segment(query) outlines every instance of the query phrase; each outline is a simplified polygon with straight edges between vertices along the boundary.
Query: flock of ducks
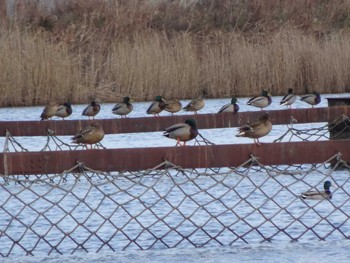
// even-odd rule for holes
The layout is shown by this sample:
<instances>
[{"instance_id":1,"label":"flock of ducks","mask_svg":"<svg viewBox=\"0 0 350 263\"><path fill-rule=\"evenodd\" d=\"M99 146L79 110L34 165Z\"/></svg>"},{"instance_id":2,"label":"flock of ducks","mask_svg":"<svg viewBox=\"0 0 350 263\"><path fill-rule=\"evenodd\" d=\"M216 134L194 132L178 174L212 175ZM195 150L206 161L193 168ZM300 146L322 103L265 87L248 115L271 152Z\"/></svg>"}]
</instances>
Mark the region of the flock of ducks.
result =
<instances>
[{"instance_id":1,"label":"flock of ducks","mask_svg":"<svg viewBox=\"0 0 350 263\"><path fill-rule=\"evenodd\" d=\"M71 115L73 111L70 103L66 102L64 104L60 105L53 101L50 101L48 105L46 105L42 112L41 117L40 115L41 120L46 120L50 119L55 116L63 119L70 116ZM99 104L94 101L93 101L83 110L82 115L94 118L99 112L101 108Z\"/></svg>"},{"instance_id":2,"label":"flock of ducks","mask_svg":"<svg viewBox=\"0 0 350 263\"><path fill-rule=\"evenodd\" d=\"M200 96L192 100L183 108L180 100L167 100L158 95L145 112L158 117L160 112L164 110L173 114L181 110L191 111L195 114L205 106L205 91ZM163 136L177 141L176 146L185 146L187 141L195 139L199 133L195 119L189 118L183 123L175 124L165 129ZM238 128L238 132L237 137L246 137L254 139L254 143L259 146L260 145L259 138L267 135L272 129L272 125L268 113L264 112L258 119L243 126ZM86 127L77 132L72 138L72 142L78 144L92 145L98 143L103 139L105 134L101 125L94 121ZM41 120L47 120L55 116L59 117L64 119L72 114L72 108L70 104L66 103L59 105L54 102L50 102L44 109L41 115ZM331 184L330 180L324 183L324 191L310 191L302 194L300 198L307 199L331 199L332 195L330 190ZM112 113L125 118L133 109L132 100L128 97L124 97L122 102L115 105L112 110ZM262 109L267 107L272 103L272 99L268 92L264 90L260 96L252 97L246 104ZM82 115L93 119L99 113L101 106L95 101L93 101L83 110ZM321 98L318 92L313 93L300 96L301 101L308 103L313 107L321 102ZM297 98L292 89L288 89L288 93L280 100L280 105L286 106L290 108ZM221 107L218 113L226 112L237 113L240 109L234 96L231 102Z\"/></svg>"},{"instance_id":3,"label":"flock of ducks","mask_svg":"<svg viewBox=\"0 0 350 263\"><path fill-rule=\"evenodd\" d=\"M202 92L202 94L190 101L184 108L179 100L166 100L161 96L157 96L153 102L149 106L145 113L159 117L160 112L164 110L173 114L181 110L187 111L191 111L195 114L205 106L206 92ZM266 135L272 130L272 124L267 113L263 113L258 120L248 123L243 126L238 128L238 132L237 137L246 137L254 139L254 144L261 145L258 139ZM191 118L182 123L179 123L171 126L166 129L163 135L177 141L176 145L185 145L187 141L194 139L198 134L197 125L195 120ZM84 144L95 144L102 140L104 136L103 128L97 122L93 122L88 126L79 131L72 139L73 143ZM54 102L50 102L43 110L41 116L41 120L48 120L55 116L64 119L72 114L72 108L70 103L66 103L59 105ZM112 109L112 113L125 118L133 109L132 100L128 97L124 97L122 102L116 104ZM246 104L262 109L267 107L272 103L272 99L268 92L263 90L260 96L252 97ZM82 115L93 119L100 112L101 106L95 101L93 101L83 109ZM301 100L313 106L319 104L321 100L320 94L317 92L300 96ZM290 108L297 98L292 89L288 89L288 93L280 100L280 105L286 106ZM221 107L218 113L227 112L236 113L240 110L235 97L233 97L231 102Z\"/></svg>"},{"instance_id":4,"label":"flock of ducks","mask_svg":"<svg viewBox=\"0 0 350 263\"><path fill-rule=\"evenodd\" d=\"M161 96L156 96L155 100L151 103L145 113L159 117L159 115L163 110L173 114L181 110L193 112L196 114L205 106L206 93L204 91L203 94L191 100L186 106L182 107L182 103L177 99L169 100L165 99ZM56 116L64 119L72 114L72 108L70 103L66 103L59 105L55 102L51 101L44 109L41 115L41 120L46 120ZM134 108L131 102L134 102L128 97L124 97L122 101L114 106L112 110L113 114L126 118L128 114L132 112ZM272 102L272 98L266 90L263 90L261 95L252 97L246 104L262 109L268 107ZM100 111L101 107L96 101L92 101L83 111L81 115L94 118ZM313 93L300 96L300 100L307 103L313 107L321 102L321 98L319 92L313 92ZM229 103L221 107L218 113L226 112L237 113L240 109L237 103L237 98L233 97ZM297 97L290 88L287 93L280 102L280 105L289 107L290 109L292 104L296 101Z\"/></svg>"}]
</instances>

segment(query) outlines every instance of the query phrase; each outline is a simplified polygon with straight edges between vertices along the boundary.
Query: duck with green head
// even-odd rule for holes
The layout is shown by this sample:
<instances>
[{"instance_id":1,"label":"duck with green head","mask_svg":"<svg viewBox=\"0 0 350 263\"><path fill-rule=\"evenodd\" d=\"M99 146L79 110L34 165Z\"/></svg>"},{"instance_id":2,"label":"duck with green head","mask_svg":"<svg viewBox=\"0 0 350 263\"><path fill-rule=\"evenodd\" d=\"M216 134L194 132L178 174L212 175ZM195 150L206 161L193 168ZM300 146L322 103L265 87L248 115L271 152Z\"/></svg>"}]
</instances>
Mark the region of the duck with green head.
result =
<instances>
[{"instance_id":1,"label":"duck with green head","mask_svg":"<svg viewBox=\"0 0 350 263\"><path fill-rule=\"evenodd\" d=\"M67 102L65 102L65 103L57 107L59 108L57 110L55 116L59 117L63 119L71 115L73 111L72 110L71 104Z\"/></svg>"},{"instance_id":2,"label":"duck with green head","mask_svg":"<svg viewBox=\"0 0 350 263\"><path fill-rule=\"evenodd\" d=\"M316 105L320 103L321 102L321 98L320 93L316 92L314 92L310 94L307 94L300 96L301 101L303 101L313 106L312 107L312 108Z\"/></svg>"},{"instance_id":3,"label":"duck with green head","mask_svg":"<svg viewBox=\"0 0 350 263\"><path fill-rule=\"evenodd\" d=\"M167 105L162 96L157 96L153 102L150 105L146 112L148 114L152 114L156 117L159 117L159 113L165 109Z\"/></svg>"},{"instance_id":4,"label":"duck with green head","mask_svg":"<svg viewBox=\"0 0 350 263\"><path fill-rule=\"evenodd\" d=\"M237 113L239 110L239 105L237 104L237 100L234 96L231 100L231 103L229 103L221 107L221 109L217 112L219 113L226 112Z\"/></svg>"},{"instance_id":5,"label":"duck with green head","mask_svg":"<svg viewBox=\"0 0 350 263\"><path fill-rule=\"evenodd\" d=\"M193 119L188 119L183 123L179 123L171 126L167 128L163 134L163 136L173 139L177 140L177 142L175 146L179 145L180 146L185 146L187 141L189 141L197 137L198 133L196 121ZM180 143L183 142L183 144Z\"/></svg>"},{"instance_id":6,"label":"duck with green head","mask_svg":"<svg viewBox=\"0 0 350 263\"><path fill-rule=\"evenodd\" d=\"M294 89L290 88L288 89L288 93L284 96L280 102L280 105L286 106L290 108L291 110L291 106L296 100L296 95L293 94L293 90Z\"/></svg>"},{"instance_id":7,"label":"duck with green head","mask_svg":"<svg viewBox=\"0 0 350 263\"><path fill-rule=\"evenodd\" d=\"M259 146L260 145L259 138L260 138L267 135L272 129L272 124L269 118L269 116L267 112L259 117L259 119L251 123L247 123L247 124L239 128L238 127L238 132L237 137L244 137L253 138L255 143Z\"/></svg>"},{"instance_id":8,"label":"duck with green head","mask_svg":"<svg viewBox=\"0 0 350 263\"><path fill-rule=\"evenodd\" d=\"M327 181L324 182L324 191L309 191L302 194L301 197L303 199L320 200L326 199L330 199L332 198L332 194L330 190L331 185L332 186L331 182L327 180Z\"/></svg>"},{"instance_id":9,"label":"duck with green head","mask_svg":"<svg viewBox=\"0 0 350 263\"><path fill-rule=\"evenodd\" d=\"M118 103L113 107L112 112L113 114L120 115L122 118L124 115L125 119L127 114L128 115L133 109L133 105L129 102L132 102L131 98L127 96L125 97L124 97L122 102Z\"/></svg>"},{"instance_id":10,"label":"duck with green head","mask_svg":"<svg viewBox=\"0 0 350 263\"><path fill-rule=\"evenodd\" d=\"M82 115L84 116L88 116L89 118L92 117L94 119L95 116L100 112L101 106L94 100L83 110Z\"/></svg>"},{"instance_id":11,"label":"duck with green head","mask_svg":"<svg viewBox=\"0 0 350 263\"><path fill-rule=\"evenodd\" d=\"M266 107L270 105L272 103L272 99L269 95L268 91L263 90L260 96L256 96L251 98L247 103L249 105L260 108L261 110Z\"/></svg>"}]
</instances>

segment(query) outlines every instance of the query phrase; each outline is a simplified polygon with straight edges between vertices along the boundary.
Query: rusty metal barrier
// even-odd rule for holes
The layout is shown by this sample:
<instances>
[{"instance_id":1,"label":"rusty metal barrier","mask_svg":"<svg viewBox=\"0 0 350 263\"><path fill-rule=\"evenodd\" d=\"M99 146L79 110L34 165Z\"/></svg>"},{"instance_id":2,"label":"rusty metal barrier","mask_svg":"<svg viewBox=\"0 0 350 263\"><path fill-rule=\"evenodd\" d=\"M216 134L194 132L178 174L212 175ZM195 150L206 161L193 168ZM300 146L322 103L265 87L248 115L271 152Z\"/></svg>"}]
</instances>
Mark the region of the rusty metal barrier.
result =
<instances>
[{"instance_id":1,"label":"rusty metal barrier","mask_svg":"<svg viewBox=\"0 0 350 263\"><path fill-rule=\"evenodd\" d=\"M213 247L248 244L292 242L316 242L325 241L334 242L349 239L350 231L350 179L348 171L335 171L336 167L344 162L339 154L334 154L318 164L307 164L278 167L267 166L260 162L253 156L236 168L198 169L185 169L169 162L165 162L166 168L160 170L152 169L134 172L119 172L107 173L94 170L80 163L61 173L28 176L22 175L0 177L0 257L11 257L9 261L17 261L25 255L40 256L46 259L45 255L65 255L91 252L96 253L117 252L130 249L136 253L140 250L153 249ZM301 198L305 191L322 189L326 180L331 182L332 199L311 200ZM335 165L328 165L335 160Z\"/></svg>"},{"instance_id":2,"label":"rusty metal barrier","mask_svg":"<svg viewBox=\"0 0 350 263\"><path fill-rule=\"evenodd\" d=\"M267 165L287 165L307 163L318 163L337 153L342 153L342 159L349 163L350 159L350 140L332 140L330 141L290 142L272 143L265 143L260 146L252 144L212 145L203 146L142 148L120 149L103 149L40 152L10 152L0 153L0 173L5 175L24 174L46 174L59 173L72 167L78 162L82 162L87 166L93 169L107 172L112 171L136 171L155 168L155 167L166 160L185 168L234 167L243 163L253 155L257 157L259 161ZM164 169L164 167L158 167L158 169Z\"/></svg>"},{"instance_id":3,"label":"rusty metal barrier","mask_svg":"<svg viewBox=\"0 0 350 263\"><path fill-rule=\"evenodd\" d=\"M169 116L162 116L158 118L153 117L114 119L96 119L103 127L106 134L128 133L147 132L162 131L167 127L176 123L182 122L188 118L195 118L200 129L237 127L242 125L257 118L262 113L259 111L251 112L239 112L235 114L230 113L212 114L181 115ZM10 132L12 136L47 136L47 129L51 130L57 135L73 135L82 127L86 126L91 121L87 120L51 120L49 121L4 121L0 122L0 136L6 136L6 129ZM276 110L268 111L274 125L285 124L291 123L292 119L300 123L304 123L327 122L332 121L343 114L350 116L350 106L335 106L333 107L317 108Z\"/></svg>"},{"instance_id":4,"label":"rusty metal barrier","mask_svg":"<svg viewBox=\"0 0 350 263\"><path fill-rule=\"evenodd\" d=\"M78 150L65 144L57 150L43 150L39 152L29 152L17 144L12 153L7 146L0 156L0 218L2 223L0 229L0 257L45 254L71 254L77 252L98 252L108 250L142 249L184 247L200 247L245 243L282 241L338 240L349 237L349 190L350 178L343 171L337 172L337 168L350 169L350 139L332 140L349 127L349 107L332 107L328 108L276 111L269 111L274 124L290 123L292 117L301 122L329 122L321 127L303 130L299 130L288 124L292 136L297 136L298 142L284 134L273 143L254 144L206 145L179 147L159 147L116 149L94 149ZM69 135L75 133L78 127L86 125L86 121L72 121L18 122L1 123L1 130L9 130L12 134L5 139L13 140L12 136L26 136L43 135L50 139L55 136L47 133L46 128L52 129L57 135ZM189 117L189 115L171 117L98 120L103 123L106 133L134 132L163 130L167 126ZM200 114L195 116L200 129L238 126L257 117L262 112L243 112L238 114ZM320 189L326 179L332 181L332 199L306 200L300 198L302 193L311 189ZM333 136L328 136L334 127L338 127Z\"/></svg>"}]
</instances>

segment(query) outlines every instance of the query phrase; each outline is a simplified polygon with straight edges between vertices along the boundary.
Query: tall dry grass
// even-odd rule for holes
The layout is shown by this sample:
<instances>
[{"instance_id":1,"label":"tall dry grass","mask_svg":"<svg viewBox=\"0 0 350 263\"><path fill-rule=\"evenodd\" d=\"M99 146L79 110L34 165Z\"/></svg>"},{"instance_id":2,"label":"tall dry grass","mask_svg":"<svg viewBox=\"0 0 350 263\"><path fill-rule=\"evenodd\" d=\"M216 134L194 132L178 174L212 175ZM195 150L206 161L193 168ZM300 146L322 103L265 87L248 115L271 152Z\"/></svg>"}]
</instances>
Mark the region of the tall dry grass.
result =
<instances>
[{"instance_id":1,"label":"tall dry grass","mask_svg":"<svg viewBox=\"0 0 350 263\"><path fill-rule=\"evenodd\" d=\"M58 6L55 12L47 14L34 5L24 14L1 20L0 39L0 99L0 106L42 104L52 99L59 101L85 102L95 96L105 101L115 101L128 94L136 100L149 100L160 94L167 98L188 98L196 95L205 88L210 97L248 96L259 94L262 89L267 89L274 95L282 95L291 86L297 94L317 90L323 93L349 92L350 80L350 30L350 1L340 1L332 5L327 1L306 0L286 1L246 1L242 0L202 1L198 4L185 5L174 2L160 1L156 4L145 1L110 1L108 6L105 1L68 1L69 5Z\"/></svg>"},{"instance_id":2,"label":"tall dry grass","mask_svg":"<svg viewBox=\"0 0 350 263\"><path fill-rule=\"evenodd\" d=\"M50 99L54 98L58 100L67 100L74 101L78 100L83 89L77 63L72 58L64 47L52 45L47 43L42 32L36 32L36 34L25 32L13 31L4 33L0 39L0 66L1 70L0 75L0 92L1 94L0 105L33 105L46 102Z\"/></svg>"}]
</instances>

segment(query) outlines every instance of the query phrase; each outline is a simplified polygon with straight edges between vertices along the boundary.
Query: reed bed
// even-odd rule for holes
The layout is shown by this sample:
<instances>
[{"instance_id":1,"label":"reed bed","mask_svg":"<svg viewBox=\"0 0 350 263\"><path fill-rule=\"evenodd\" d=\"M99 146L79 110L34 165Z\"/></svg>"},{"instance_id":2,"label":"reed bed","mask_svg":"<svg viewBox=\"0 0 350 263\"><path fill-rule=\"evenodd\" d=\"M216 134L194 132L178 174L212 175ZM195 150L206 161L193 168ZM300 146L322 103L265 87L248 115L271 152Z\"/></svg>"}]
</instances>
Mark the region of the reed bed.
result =
<instances>
[{"instance_id":1,"label":"reed bed","mask_svg":"<svg viewBox=\"0 0 350 263\"><path fill-rule=\"evenodd\" d=\"M326 1L272 1L264 5L259 1L203 1L199 5L162 2L132 1L111 1L107 6L105 1L74 1L75 5L60 7L50 13L44 13L40 7L33 5L23 14L1 20L0 39L0 106L38 105L51 100L85 103L95 97L108 102L119 101L125 94L137 101L152 100L157 94L169 98L190 98L206 90L209 97L251 96L259 94L262 89L268 89L272 95L283 95L290 86L298 95L316 90L322 93L338 93L349 92L350 80L350 35L346 14L350 13L350 1L340 1L344 5L323 6ZM328 15L319 16L328 8Z\"/></svg>"}]
</instances>

